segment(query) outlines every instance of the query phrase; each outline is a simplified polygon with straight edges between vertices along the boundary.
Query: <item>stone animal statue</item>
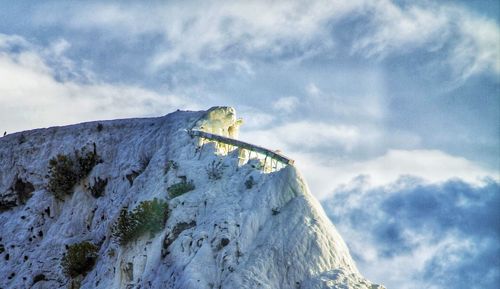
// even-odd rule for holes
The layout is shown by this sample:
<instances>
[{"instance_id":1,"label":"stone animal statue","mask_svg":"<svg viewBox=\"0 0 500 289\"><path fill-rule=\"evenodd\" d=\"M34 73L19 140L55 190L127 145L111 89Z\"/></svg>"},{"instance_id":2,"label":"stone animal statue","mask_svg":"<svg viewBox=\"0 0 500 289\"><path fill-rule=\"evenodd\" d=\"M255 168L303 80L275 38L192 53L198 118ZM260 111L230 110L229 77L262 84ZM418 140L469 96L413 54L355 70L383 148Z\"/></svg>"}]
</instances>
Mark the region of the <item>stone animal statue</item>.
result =
<instances>
[{"instance_id":1,"label":"stone animal statue","mask_svg":"<svg viewBox=\"0 0 500 289\"><path fill-rule=\"evenodd\" d=\"M238 128L244 122L240 119L237 119L235 109L231 107L211 107L203 117L199 119L194 127L196 129L211 133L229 137L236 138L238 134Z\"/></svg>"}]
</instances>

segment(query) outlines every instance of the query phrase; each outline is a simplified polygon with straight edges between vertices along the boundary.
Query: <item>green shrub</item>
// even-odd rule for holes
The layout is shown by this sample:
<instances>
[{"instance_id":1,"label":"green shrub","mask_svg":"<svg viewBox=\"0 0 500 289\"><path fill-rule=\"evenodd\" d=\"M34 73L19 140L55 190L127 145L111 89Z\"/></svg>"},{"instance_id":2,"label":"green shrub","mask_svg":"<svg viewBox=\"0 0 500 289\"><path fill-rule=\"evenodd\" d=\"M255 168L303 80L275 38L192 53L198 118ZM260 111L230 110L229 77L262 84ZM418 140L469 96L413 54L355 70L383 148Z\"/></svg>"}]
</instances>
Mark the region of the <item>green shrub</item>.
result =
<instances>
[{"instance_id":1,"label":"green shrub","mask_svg":"<svg viewBox=\"0 0 500 289\"><path fill-rule=\"evenodd\" d=\"M98 154L97 153L95 143L93 151L86 151L86 150L85 146L81 151L77 150L75 152L75 159L76 157L78 167L76 168L76 172L79 178L82 179L86 177L92 170L94 166L101 162L102 162Z\"/></svg>"},{"instance_id":2,"label":"green shrub","mask_svg":"<svg viewBox=\"0 0 500 289\"><path fill-rule=\"evenodd\" d=\"M113 238L118 241L121 245L125 245L129 242L148 232L149 232L151 237L152 237L163 228L168 217L168 205L165 201L154 198L152 201L142 201L134 210L130 212L125 207L120 211L120 215L112 230Z\"/></svg>"},{"instance_id":3,"label":"green shrub","mask_svg":"<svg viewBox=\"0 0 500 289\"><path fill-rule=\"evenodd\" d=\"M49 160L49 167L48 165L49 173L48 190L54 194L56 198L63 199L65 195L71 194L73 188L78 182L89 174L95 165L101 162L101 160L96 151L95 143L93 151L86 151L85 147L81 151L77 149L74 153L74 156L68 155L60 154Z\"/></svg>"},{"instance_id":4,"label":"green shrub","mask_svg":"<svg viewBox=\"0 0 500 289\"><path fill-rule=\"evenodd\" d=\"M171 198L174 198L183 194L190 191L195 189L195 187L192 181L190 181L182 180L181 182L174 184L167 188L168 193Z\"/></svg>"},{"instance_id":5,"label":"green shrub","mask_svg":"<svg viewBox=\"0 0 500 289\"><path fill-rule=\"evenodd\" d=\"M89 242L83 242L79 243L73 244L68 247L66 253L62 259L61 264L63 268L64 273L68 276L73 278L79 275L84 275L92 269L98 256L97 253L99 249L97 246Z\"/></svg>"},{"instance_id":6,"label":"green shrub","mask_svg":"<svg viewBox=\"0 0 500 289\"><path fill-rule=\"evenodd\" d=\"M112 237L122 245L126 244L134 238L137 225L135 221L131 216L131 214L126 207L121 209L119 217L112 229Z\"/></svg>"},{"instance_id":7,"label":"green shrub","mask_svg":"<svg viewBox=\"0 0 500 289\"><path fill-rule=\"evenodd\" d=\"M132 213L138 224L138 230L139 234L149 232L152 238L157 232L162 230L164 226L168 216L168 205L165 201L161 201L155 198L153 201L143 201L136 207Z\"/></svg>"},{"instance_id":8,"label":"green shrub","mask_svg":"<svg viewBox=\"0 0 500 289\"><path fill-rule=\"evenodd\" d=\"M49 162L49 175L48 190L54 194L57 198L62 199L66 195L70 194L74 186L78 181L78 176L75 170L75 165L73 159L67 155L58 154L56 157L52 158Z\"/></svg>"}]
</instances>

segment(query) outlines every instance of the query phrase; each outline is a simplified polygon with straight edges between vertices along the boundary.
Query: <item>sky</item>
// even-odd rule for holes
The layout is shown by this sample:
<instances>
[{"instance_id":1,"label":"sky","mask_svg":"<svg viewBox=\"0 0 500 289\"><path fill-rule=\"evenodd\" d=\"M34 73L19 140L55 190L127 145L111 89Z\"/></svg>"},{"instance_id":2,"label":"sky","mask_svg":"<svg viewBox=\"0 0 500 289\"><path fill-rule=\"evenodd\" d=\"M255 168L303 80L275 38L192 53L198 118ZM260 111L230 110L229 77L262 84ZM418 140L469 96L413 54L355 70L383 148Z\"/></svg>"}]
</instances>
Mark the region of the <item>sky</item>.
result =
<instances>
[{"instance_id":1,"label":"sky","mask_svg":"<svg viewBox=\"0 0 500 289\"><path fill-rule=\"evenodd\" d=\"M372 280L393 288L491 288L500 281L499 254L500 219L494 208L498 208L500 169L500 2L496 0L444 1L368 0L280 1L150 1L146 3L123 1L0 1L0 130L9 133L23 130L95 120L164 115L177 109L201 110L217 105L232 105L244 120L240 133L241 139L273 149L278 149L295 160L313 193L322 203L348 244L361 272Z\"/></svg>"}]
</instances>

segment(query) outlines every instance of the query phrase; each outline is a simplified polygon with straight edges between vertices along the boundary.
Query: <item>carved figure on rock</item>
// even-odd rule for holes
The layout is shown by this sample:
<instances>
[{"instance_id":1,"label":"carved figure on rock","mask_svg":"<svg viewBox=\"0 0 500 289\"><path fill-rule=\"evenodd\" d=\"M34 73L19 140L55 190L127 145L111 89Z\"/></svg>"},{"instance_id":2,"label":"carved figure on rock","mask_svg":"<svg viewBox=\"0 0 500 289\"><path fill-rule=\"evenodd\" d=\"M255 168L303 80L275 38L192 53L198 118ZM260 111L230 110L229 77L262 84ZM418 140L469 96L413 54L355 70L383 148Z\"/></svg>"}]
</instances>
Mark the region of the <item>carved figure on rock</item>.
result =
<instances>
[{"instance_id":1,"label":"carved figure on rock","mask_svg":"<svg viewBox=\"0 0 500 289\"><path fill-rule=\"evenodd\" d=\"M210 133L216 134L228 137L236 138L238 136L238 132L239 126L243 123L242 119L237 119L235 109L231 107L211 107L203 117L199 119L194 127L196 129Z\"/></svg>"}]
</instances>

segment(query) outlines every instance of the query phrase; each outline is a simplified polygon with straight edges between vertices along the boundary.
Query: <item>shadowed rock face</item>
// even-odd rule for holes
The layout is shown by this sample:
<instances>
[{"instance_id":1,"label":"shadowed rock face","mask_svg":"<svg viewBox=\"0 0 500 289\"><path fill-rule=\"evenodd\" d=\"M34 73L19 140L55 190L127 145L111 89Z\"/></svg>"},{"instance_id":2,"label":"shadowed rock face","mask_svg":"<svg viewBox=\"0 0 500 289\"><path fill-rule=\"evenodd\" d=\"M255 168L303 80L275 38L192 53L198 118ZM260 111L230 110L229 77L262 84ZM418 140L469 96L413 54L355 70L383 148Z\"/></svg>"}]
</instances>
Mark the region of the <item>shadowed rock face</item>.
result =
<instances>
[{"instance_id":1,"label":"shadowed rock face","mask_svg":"<svg viewBox=\"0 0 500 289\"><path fill-rule=\"evenodd\" d=\"M26 181L16 176L14 181L12 187L4 192L5 193L0 194L0 211L8 210L15 207L19 205L24 205L27 201L32 195L32 194L35 189L32 183Z\"/></svg>"},{"instance_id":2,"label":"shadowed rock face","mask_svg":"<svg viewBox=\"0 0 500 289\"><path fill-rule=\"evenodd\" d=\"M31 197L34 190L35 190L33 184L27 181L23 181L22 179L18 178L17 178L14 185L14 190L16 193L18 201L21 204L25 204L27 200Z\"/></svg>"},{"instance_id":3,"label":"shadowed rock face","mask_svg":"<svg viewBox=\"0 0 500 289\"><path fill-rule=\"evenodd\" d=\"M0 192L11 192L17 205L0 214L0 240L3 250L0 254L0 275L13 277L0 279L0 288L150 288L380 288L360 276L344 242L324 213L322 208L311 194L299 172L292 165L270 174L259 170L253 160L242 166L238 165L238 154L218 155L214 146L207 145L203 150L197 150L197 143L186 131L194 124L228 136L230 127L237 124L234 109L220 107L201 112L178 112L159 118L121 120L82 124L23 132L24 143L19 144L19 133L0 138L0 172ZM59 200L46 190L48 161L57 154L67 154L94 143L101 160L87 176L74 186L72 193ZM142 200L163 199L168 202L169 216L163 229L156 234L144 234L121 246L113 237L112 230L123 207L133 210ZM61 260L67 246L84 241L90 242L98 247L98 258L89 272L71 279L62 271ZM174 198L168 197L167 188L182 181L191 181L195 188ZM88 188L98 178L108 181L102 193L96 198ZM220 178L210 178L206 167L215 162L220 163ZM244 184L250 177L253 181L251 186ZM147 154L148 162L142 160ZM133 181L129 176L134 171Z\"/></svg>"}]
</instances>

